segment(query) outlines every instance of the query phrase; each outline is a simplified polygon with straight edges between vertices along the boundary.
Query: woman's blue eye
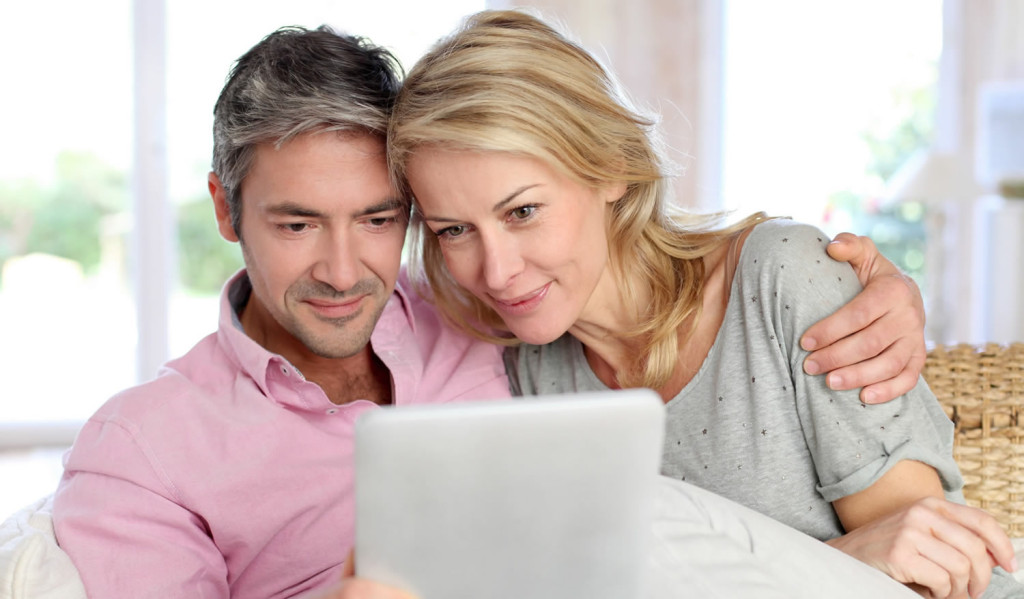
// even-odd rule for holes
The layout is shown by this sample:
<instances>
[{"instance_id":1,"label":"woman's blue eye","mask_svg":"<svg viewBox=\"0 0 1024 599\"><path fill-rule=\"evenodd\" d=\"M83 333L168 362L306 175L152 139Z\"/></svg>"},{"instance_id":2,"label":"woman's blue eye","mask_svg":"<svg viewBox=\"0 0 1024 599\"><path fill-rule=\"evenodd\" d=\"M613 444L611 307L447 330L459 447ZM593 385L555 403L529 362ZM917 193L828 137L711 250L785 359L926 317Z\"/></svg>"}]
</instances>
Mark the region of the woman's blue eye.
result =
<instances>
[{"instance_id":1,"label":"woman's blue eye","mask_svg":"<svg viewBox=\"0 0 1024 599\"><path fill-rule=\"evenodd\" d=\"M531 205L527 205L525 206L521 206L513 209L511 213L514 218L522 220L530 217L535 211L536 207Z\"/></svg>"}]
</instances>

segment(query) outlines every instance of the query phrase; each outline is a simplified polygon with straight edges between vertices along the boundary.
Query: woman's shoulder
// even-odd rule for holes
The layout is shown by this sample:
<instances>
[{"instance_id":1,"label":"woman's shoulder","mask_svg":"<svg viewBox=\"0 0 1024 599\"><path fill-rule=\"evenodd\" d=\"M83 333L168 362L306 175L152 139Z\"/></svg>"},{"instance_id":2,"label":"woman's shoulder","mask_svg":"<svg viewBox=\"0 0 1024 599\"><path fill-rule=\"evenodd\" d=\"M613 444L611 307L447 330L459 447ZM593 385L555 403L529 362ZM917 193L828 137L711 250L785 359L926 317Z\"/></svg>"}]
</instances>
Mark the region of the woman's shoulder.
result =
<instances>
[{"instance_id":1,"label":"woman's shoulder","mask_svg":"<svg viewBox=\"0 0 1024 599\"><path fill-rule=\"evenodd\" d=\"M842 277L844 273L831 271L836 266L847 266L830 260L825 249L830 240L826 234L816 227L786 218L774 218L759 221L755 224L731 229L729 242L705 257L706 275L705 293L714 293L717 288L715 281L721 276L722 290L731 297L737 285L777 286L782 285L792 288L818 275Z\"/></svg>"},{"instance_id":2,"label":"woman's shoulder","mask_svg":"<svg viewBox=\"0 0 1024 599\"><path fill-rule=\"evenodd\" d=\"M810 250L824 252L824 248L831 240L825 233L815 226L785 218L775 218L758 223L750 231L743 246L744 252L763 254L767 257L776 256L787 256Z\"/></svg>"},{"instance_id":3,"label":"woman's shoulder","mask_svg":"<svg viewBox=\"0 0 1024 599\"><path fill-rule=\"evenodd\" d=\"M768 302L782 308L782 313L794 317L798 314L796 325L809 326L828 315L857 295L862 288L856 274L848 263L835 261L827 253L826 248L831 239L817 227L784 219L776 219L757 225L746 239L736 269L733 285L744 289L744 293L758 297L758 302Z\"/></svg>"},{"instance_id":4,"label":"woman's shoulder","mask_svg":"<svg viewBox=\"0 0 1024 599\"><path fill-rule=\"evenodd\" d=\"M825 248L831 241L830 237L815 226L786 219L779 218L762 222L753 227L746 236L739 255L737 269L749 273L768 273L774 276L800 275L811 270L818 270L839 264L829 258Z\"/></svg>"}]
</instances>

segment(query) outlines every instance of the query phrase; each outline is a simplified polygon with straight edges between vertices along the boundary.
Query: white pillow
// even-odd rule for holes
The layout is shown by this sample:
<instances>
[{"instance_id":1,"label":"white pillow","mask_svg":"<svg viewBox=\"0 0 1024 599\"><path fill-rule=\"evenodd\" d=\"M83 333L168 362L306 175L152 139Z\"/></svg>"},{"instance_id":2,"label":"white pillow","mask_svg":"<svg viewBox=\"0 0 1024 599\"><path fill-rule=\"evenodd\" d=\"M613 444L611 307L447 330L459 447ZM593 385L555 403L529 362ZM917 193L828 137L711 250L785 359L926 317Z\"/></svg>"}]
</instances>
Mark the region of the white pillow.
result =
<instances>
[{"instance_id":1,"label":"white pillow","mask_svg":"<svg viewBox=\"0 0 1024 599\"><path fill-rule=\"evenodd\" d=\"M0 524L0 599L86 599L86 595L77 570L67 555L57 544L52 523L52 495L37 501L20 510Z\"/></svg>"},{"instance_id":2,"label":"white pillow","mask_svg":"<svg viewBox=\"0 0 1024 599\"><path fill-rule=\"evenodd\" d=\"M1024 582L1024 538L1013 538L1011 540L1013 544L1018 563L1020 566L1016 572L1012 574L1019 582Z\"/></svg>"},{"instance_id":3,"label":"white pillow","mask_svg":"<svg viewBox=\"0 0 1024 599\"><path fill-rule=\"evenodd\" d=\"M25 507L0 524L0 599L86 599L86 595L77 570L67 555L57 544L52 525L52 496L47 496ZM1024 539L1015 537L1012 541L1019 564L1024 565ZM1018 580L1024 582L1024 566L1012 575Z\"/></svg>"}]
</instances>

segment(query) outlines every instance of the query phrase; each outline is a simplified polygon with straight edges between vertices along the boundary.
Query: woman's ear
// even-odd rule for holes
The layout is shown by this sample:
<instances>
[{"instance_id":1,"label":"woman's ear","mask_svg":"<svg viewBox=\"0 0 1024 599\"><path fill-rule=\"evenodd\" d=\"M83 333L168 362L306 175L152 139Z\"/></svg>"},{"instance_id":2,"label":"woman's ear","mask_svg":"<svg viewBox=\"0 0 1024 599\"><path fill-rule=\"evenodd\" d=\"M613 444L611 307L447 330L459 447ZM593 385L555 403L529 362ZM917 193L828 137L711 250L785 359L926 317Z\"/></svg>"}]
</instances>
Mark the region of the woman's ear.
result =
<instances>
[{"instance_id":1,"label":"woman's ear","mask_svg":"<svg viewBox=\"0 0 1024 599\"><path fill-rule=\"evenodd\" d=\"M628 188L628 184L625 182L612 182L602 186L599 191L599 197L607 203L613 203L622 198Z\"/></svg>"},{"instance_id":2,"label":"woman's ear","mask_svg":"<svg viewBox=\"0 0 1024 599\"><path fill-rule=\"evenodd\" d=\"M211 197L214 204L215 213L219 231L223 238L231 242L238 242L239 238L232 224L229 205L227 199L227 193L219 178L214 172L210 172L208 176L208 186Z\"/></svg>"}]
</instances>

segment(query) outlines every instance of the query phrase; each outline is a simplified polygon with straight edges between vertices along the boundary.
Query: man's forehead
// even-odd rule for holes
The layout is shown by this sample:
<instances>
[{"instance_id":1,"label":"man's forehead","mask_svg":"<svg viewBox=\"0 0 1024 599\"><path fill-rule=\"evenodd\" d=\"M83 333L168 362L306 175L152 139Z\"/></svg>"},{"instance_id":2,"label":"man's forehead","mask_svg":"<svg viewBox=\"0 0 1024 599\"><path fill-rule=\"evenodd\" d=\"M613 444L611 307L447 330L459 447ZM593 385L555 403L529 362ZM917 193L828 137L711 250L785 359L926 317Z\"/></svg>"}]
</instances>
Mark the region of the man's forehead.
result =
<instances>
[{"instance_id":1,"label":"man's forehead","mask_svg":"<svg viewBox=\"0 0 1024 599\"><path fill-rule=\"evenodd\" d=\"M298 151L315 152L328 146L345 148L352 159L363 160L378 160L386 166L386 136L363 130L333 129L325 127L296 134L290 134L280 139L261 142L254 145L256 160L261 156L271 155L294 148Z\"/></svg>"},{"instance_id":2,"label":"man's forehead","mask_svg":"<svg viewBox=\"0 0 1024 599\"><path fill-rule=\"evenodd\" d=\"M380 136L342 131L324 131L304 134L280 143L265 143L257 146L252 166L242 185L243 203L254 203L254 208L276 212L314 215L332 213L357 215L403 208L406 204L393 186L387 169L384 139Z\"/></svg>"},{"instance_id":3,"label":"man's forehead","mask_svg":"<svg viewBox=\"0 0 1024 599\"><path fill-rule=\"evenodd\" d=\"M384 195L352 194L345 195L338 193L326 198L322 197L318 198L308 195L277 195L270 193L255 193L251 195L250 208L271 215L316 218L355 218L398 211L403 212L407 209L405 203L395 194ZM246 200L243 192L243 206Z\"/></svg>"}]
</instances>

